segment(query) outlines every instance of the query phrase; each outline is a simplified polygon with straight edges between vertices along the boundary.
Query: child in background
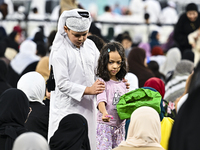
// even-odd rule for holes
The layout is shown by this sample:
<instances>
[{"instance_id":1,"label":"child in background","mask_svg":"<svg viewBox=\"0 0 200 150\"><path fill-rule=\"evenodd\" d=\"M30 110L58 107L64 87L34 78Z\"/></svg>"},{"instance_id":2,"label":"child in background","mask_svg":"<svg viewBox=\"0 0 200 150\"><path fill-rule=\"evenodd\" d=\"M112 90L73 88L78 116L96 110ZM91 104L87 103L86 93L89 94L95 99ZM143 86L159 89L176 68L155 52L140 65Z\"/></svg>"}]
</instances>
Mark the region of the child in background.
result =
<instances>
[{"instance_id":1,"label":"child in background","mask_svg":"<svg viewBox=\"0 0 200 150\"><path fill-rule=\"evenodd\" d=\"M98 63L97 74L100 78L99 80L104 82L105 86L105 90L101 93L97 95L97 104L99 111L98 110L97 121L97 149L100 150L110 150L113 148L117 147L121 141L125 140L125 120L121 120L118 115L117 112L116 106L119 101L120 96L126 93L127 91L125 83L122 80L126 74L125 51L123 47L120 43L116 42L112 42L107 44L102 48L100 56Z\"/></svg>"}]
</instances>

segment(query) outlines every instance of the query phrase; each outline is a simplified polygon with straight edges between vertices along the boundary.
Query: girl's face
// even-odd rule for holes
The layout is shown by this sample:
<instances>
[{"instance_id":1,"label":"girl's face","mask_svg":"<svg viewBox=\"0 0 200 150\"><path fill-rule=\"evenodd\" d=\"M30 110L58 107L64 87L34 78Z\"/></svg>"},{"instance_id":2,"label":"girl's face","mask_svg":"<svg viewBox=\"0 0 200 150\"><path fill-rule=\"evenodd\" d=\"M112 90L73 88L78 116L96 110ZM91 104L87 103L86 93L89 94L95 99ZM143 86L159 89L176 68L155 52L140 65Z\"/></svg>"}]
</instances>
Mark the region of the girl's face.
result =
<instances>
[{"instance_id":1,"label":"girl's face","mask_svg":"<svg viewBox=\"0 0 200 150\"><path fill-rule=\"evenodd\" d=\"M109 72L110 78L111 79L115 81L117 81L116 74L120 71L122 60L121 56L119 55L118 51L112 51L110 52L109 53L109 61L107 67Z\"/></svg>"},{"instance_id":2,"label":"girl's face","mask_svg":"<svg viewBox=\"0 0 200 150\"><path fill-rule=\"evenodd\" d=\"M68 37L73 44L78 48L80 48L80 47L84 42L87 38L88 31L80 32L76 32L72 30L70 30L66 27L68 26L64 26L64 29L65 31L68 35Z\"/></svg>"}]
</instances>

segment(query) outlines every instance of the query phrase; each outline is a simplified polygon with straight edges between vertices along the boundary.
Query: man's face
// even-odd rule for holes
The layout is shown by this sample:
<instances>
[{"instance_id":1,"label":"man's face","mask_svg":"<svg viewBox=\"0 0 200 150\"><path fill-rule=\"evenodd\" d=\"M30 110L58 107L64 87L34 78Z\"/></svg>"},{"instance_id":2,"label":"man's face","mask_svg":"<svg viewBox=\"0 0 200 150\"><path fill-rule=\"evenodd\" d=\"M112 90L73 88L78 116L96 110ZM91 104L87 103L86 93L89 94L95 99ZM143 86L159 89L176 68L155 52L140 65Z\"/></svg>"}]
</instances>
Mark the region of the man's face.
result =
<instances>
[{"instance_id":1,"label":"man's face","mask_svg":"<svg viewBox=\"0 0 200 150\"><path fill-rule=\"evenodd\" d=\"M189 11L186 13L188 18L191 22L197 21L196 20L198 16L198 15L197 11Z\"/></svg>"},{"instance_id":2,"label":"man's face","mask_svg":"<svg viewBox=\"0 0 200 150\"><path fill-rule=\"evenodd\" d=\"M87 37L88 31L89 30L82 32L76 32L67 28L67 26L64 26L64 29L66 33L67 33L70 40L77 48L81 48L79 47L83 44Z\"/></svg>"}]
</instances>

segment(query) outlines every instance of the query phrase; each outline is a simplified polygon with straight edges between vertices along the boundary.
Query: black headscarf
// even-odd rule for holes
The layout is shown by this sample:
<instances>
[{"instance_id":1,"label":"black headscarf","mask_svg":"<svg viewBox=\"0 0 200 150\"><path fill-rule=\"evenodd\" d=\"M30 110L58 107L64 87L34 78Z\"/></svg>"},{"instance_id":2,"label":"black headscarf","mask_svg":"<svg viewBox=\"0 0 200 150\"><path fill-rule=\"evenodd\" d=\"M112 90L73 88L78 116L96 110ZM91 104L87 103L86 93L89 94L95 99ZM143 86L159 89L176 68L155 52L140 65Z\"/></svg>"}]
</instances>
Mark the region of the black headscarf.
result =
<instances>
[{"instance_id":1,"label":"black headscarf","mask_svg":"<svg viewBox=\"0 0 200 150\"><path fill-rule=\"evenodd\" d=\"M199 95L200 87L200 63L198 63L197 68L195 68L194 74L193 74L189 88L189 95L187 99L183 104L180 109L175 119L175 121L172 129L171 136L169 142L169 150L188 150L199 149L199 145L200 125L200 121L199 117L200 111L199 107L200 105L200 93Z\"/></svg>"},{"instance_id":2,"label":"black headscarf","mask_svg":"<svg viewBox=\"0 0 200 150\"><path fill-rule=\"evenodd\" d=\"M20 90L12 88L7 90L0 96L0 136L3 137L1 136L5 137L5 150L11 150L14 140L21 134L27 131L24 126L24 124L26 120L30 109L29 108L29 103L28 99L24 93Z\"/></svg>"},{"instance_id":3,"label":"black headscarf","mask_svg":"<svg viewBox=\"0 0 200 150\"><path fill-rule=\"evenodd\" d=\"M198 13L198 8L196 4L194 3L189 3L186 7L186 12L189 11L197 11Z\"/></svg>"},{"instance_id":4,"label":"black headscarf","mask_svg":"<svg viewBox=\"0 0 200 150\"><path fill-rule=\"evenodd\" d=\"M59 126L55 133L54 134L50 139L50 143L49 143L51 150L90 150L90 145L88 137L88 126L87 121L82 115L76 114L70 114L66 116L60 121Z\"/></svg>"}]
</instances>

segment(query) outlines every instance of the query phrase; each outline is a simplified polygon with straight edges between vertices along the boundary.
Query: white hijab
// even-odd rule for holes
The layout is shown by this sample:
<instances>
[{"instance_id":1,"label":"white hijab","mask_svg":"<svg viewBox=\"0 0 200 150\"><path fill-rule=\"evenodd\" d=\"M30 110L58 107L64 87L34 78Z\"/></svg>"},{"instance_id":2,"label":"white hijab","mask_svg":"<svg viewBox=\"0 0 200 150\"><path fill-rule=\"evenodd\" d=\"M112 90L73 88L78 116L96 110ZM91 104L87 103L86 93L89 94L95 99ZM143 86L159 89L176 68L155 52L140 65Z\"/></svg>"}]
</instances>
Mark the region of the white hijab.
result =
<instances>
[{"instance_id":1,"label":"white hijab","mask_svg":"<svg viewBox=\"0 0 200 150\"><path fill-rule=\"evenodd\" d=\"M14 143L12 150L50 150L49 146L45 138L39 134L34 132L26 132L28 133L24 133L17 137L17 138Z\"/></svg>"},{"instance_id":2,"label":"white hijab","mask_svg":"<svg viewBox=\"0 0 200 150\"><path fill-rule=\"evenodd\" d=\"M37 46L36 43L30 40L25 40L20 46L19 52L11 62L11 66L14 70L16 72L20 75L27 66L36 61L39 61L40 57L36 55Z\"/></svg>"},{"instance_id":3,"label":"white hijab","mask_svg":"<svg viewBox=\"0 0 200 150\"><path fill-rule=\"evenodd\" d=\"M159 115L153 108L145 106L144 106L137 109L132 113L129 127L126 141L122 141L119 146L120 147L161 147L160 143L161 137L161 125Z\"/></svg>"},{"instance_id":4,"label":"white hijab","mask_svg":"<svg viewBox=\"0 0 200 150\"><path fill-rule=\"evenodd\" d=\"M34 71L30 72L29 72L23 75L19 80L17 84L17 88L21 90L25 93L28 98L30 102L41 102L39 103L44 104L43 101L43 99L45 95L45 81L42 75Z\"/></svg>"},{"instance_id":5,"label":"white hijab","mask_svg":"<svg viewBox=\"0 0 200 150\"><path fill-rule=\"evenodd\" d=\"M174 70L176 66L181 60L181 53L179 49L177 48L172 48L167 52L166 56L166 60L163 64L163 65L160 66L160 72L164 74L165 75L170 71Z\"/></svg>"},{"instance_id":6,"label":"white hijab","mask_svg":"<svg viewBox=\"0 0 200 150\"><path fill-rule=\"evenodd\" d=\"M130 83L129 91L131 91L139 88L139 83L138 79L136 75L130 72L128 72L125 77L126 80L127 78L129 85Z\"/></svg>"}]
</instances>

